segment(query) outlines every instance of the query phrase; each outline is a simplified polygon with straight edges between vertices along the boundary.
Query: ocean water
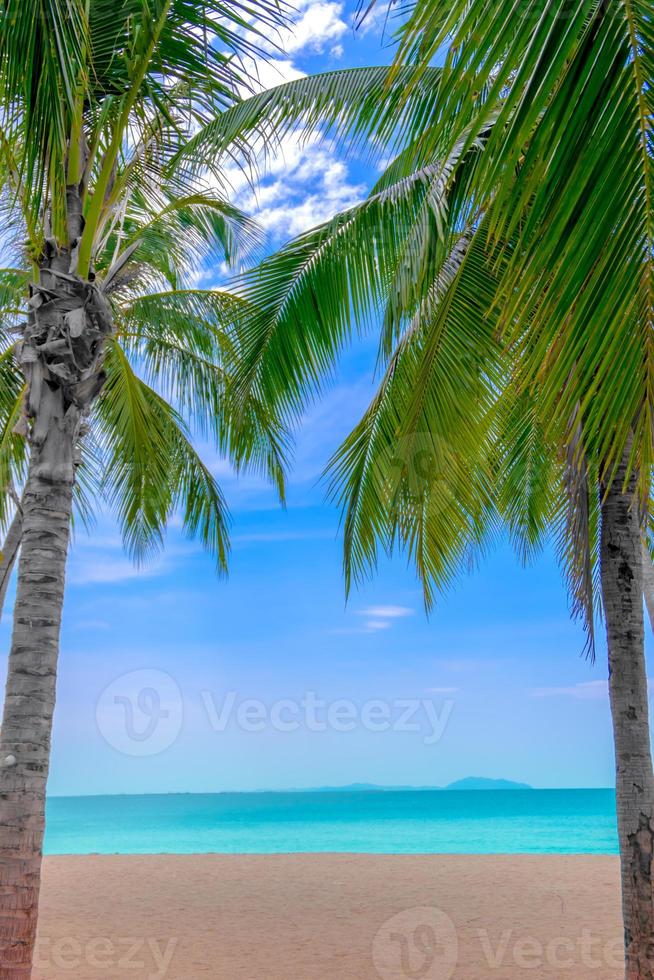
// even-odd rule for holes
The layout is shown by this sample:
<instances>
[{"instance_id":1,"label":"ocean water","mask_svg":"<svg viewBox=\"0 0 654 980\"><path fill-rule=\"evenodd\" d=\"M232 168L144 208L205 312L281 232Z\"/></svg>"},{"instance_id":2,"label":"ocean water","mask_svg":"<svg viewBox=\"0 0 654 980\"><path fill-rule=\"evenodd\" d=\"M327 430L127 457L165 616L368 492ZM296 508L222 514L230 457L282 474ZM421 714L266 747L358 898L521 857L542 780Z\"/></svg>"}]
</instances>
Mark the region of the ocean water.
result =
<instances>
[{"instance_id":1,"label":"ocean water","mask_svg":"<svg viewBox=\"0 0 654 980\"><path fill-rule=\"evenodd\" d=\"M610 790L509 790L505 791L361 791L144 795L49 798L47 806L46 853L182 853L205 852L243 853L308 852L403 853L616 853L617 847L614 792Z\"/></svg>"}]
</instances>

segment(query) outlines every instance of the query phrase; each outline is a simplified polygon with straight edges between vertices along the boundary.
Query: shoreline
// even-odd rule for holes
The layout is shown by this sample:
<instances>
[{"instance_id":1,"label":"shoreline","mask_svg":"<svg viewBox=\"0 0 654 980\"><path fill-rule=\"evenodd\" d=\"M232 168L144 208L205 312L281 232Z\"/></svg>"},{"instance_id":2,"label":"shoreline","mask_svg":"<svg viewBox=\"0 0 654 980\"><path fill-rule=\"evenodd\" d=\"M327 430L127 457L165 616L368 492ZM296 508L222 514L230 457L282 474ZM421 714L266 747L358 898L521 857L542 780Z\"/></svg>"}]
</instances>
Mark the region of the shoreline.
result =
<instances>
[{"instance_id":1,"label":"shoreline","mask_svg":"<svg viewBox=\"0 0 654 980\"><path fill-rule=\"evenodd\" d=\"M618 858L618 852L578 851L550 851L528 852L524 851L488 852L473 851L467 852L435 851L413 852L327 850L323 851L298 850L276 851L190 851L179 852L158 851L72 852L44 853L44 859L95 858L194 858L198 857L255 858L311 857L322 858L346 858L355 857L378 858L460 858L469 859L484 858L488 859L499 858L505 859L518 858Z\"/></svg>"},{"instance_id":2,"label":"shoreline","mask_svg":"<svg viewBox=\"0 0 654 980\"><path fill-rule=\"evenodd\" d=\"M190 980L207 977L222 980L408 980L518 980L526 975L559 980L613 980L619 975L622 944L618 860L614 855L526 854L368 854L308 853L264 854L50 855L45 858L34 980L88 979L133 977L137 980Z\"/></svg>"}]
</instances>

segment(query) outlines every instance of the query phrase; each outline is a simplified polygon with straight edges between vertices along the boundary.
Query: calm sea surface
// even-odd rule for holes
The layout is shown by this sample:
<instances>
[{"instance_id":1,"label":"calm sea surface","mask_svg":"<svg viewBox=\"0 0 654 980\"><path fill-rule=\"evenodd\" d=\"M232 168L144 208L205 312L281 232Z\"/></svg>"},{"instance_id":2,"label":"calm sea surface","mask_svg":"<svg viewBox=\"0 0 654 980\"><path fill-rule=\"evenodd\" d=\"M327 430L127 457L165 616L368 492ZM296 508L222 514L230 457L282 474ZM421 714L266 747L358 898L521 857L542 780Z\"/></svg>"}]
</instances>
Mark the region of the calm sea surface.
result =
<instances>
[{"instance_id":1,"label":"calm sea surface","mask_svg":"<svg viewBox=\"0 0 654 980\"><path fill-rule=\"evenodd\" d=\"M47 809L46 853L182 853L205 852L244 853L303 852L417 853L616 853L617 847L613 790L511 790L507 791L416 791L141 795L49 798Z\"/></svg>"}]
</instances>

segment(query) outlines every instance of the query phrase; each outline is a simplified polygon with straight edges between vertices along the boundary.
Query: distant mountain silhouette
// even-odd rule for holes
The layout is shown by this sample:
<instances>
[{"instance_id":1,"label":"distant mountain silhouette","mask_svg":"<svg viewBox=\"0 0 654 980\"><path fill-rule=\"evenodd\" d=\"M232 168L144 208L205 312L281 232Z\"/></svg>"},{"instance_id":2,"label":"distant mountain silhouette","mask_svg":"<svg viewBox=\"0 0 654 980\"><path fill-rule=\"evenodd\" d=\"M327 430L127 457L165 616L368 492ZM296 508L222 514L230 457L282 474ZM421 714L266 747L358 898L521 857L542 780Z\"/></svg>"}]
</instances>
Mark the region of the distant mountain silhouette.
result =
<instances>
[{"instance_id":1,"label":"distant mountain silhouette","mask_svg":"<svg viewBox=\"0 0 654 980\"><path fill-rule=\"evenodd\" d=\"M448 790L521 790L533 789L530 785L503 779L492 779L481 777L468 777L449 784L446 788Z\"/></svg>"},{"instance_id":2,"label":"distant mountain silhouette","mask_svg":"<svg viewBox=\"0 0 654 980\"><path fill-rule=\"evenodd\" d=\"M372 792L397 791L464 791L487 790L530 790L534 788L528 784L502 779L491 779L483 777L467 777L443 786L386 785L367 783L356 783L340 786L329 786L297 788L279 791L280 792Z\"/></svg>"}]
</instances>

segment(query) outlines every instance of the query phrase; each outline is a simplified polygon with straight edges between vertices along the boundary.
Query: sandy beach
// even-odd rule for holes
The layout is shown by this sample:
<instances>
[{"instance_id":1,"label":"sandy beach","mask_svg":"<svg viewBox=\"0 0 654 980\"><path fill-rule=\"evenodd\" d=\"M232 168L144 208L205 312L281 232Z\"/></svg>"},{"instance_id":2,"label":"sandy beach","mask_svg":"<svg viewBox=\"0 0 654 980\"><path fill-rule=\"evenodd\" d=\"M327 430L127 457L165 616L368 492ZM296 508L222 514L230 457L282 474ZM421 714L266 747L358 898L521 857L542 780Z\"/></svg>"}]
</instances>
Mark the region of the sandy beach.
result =
<instances>
[{"instance_id":1,"label":"sandy beach","mask_svg":"<svg viewBox=\"0 0 654 980\"><path fill-rule=\"evenodd\" d=\"M250 980L515 980L526 977L579 980L616 980L621 975L618 860L608 856L290 855L57 856L45 859L37 961L34 976L40 980L107 978Z\"/></svg>"}]
</instances>

